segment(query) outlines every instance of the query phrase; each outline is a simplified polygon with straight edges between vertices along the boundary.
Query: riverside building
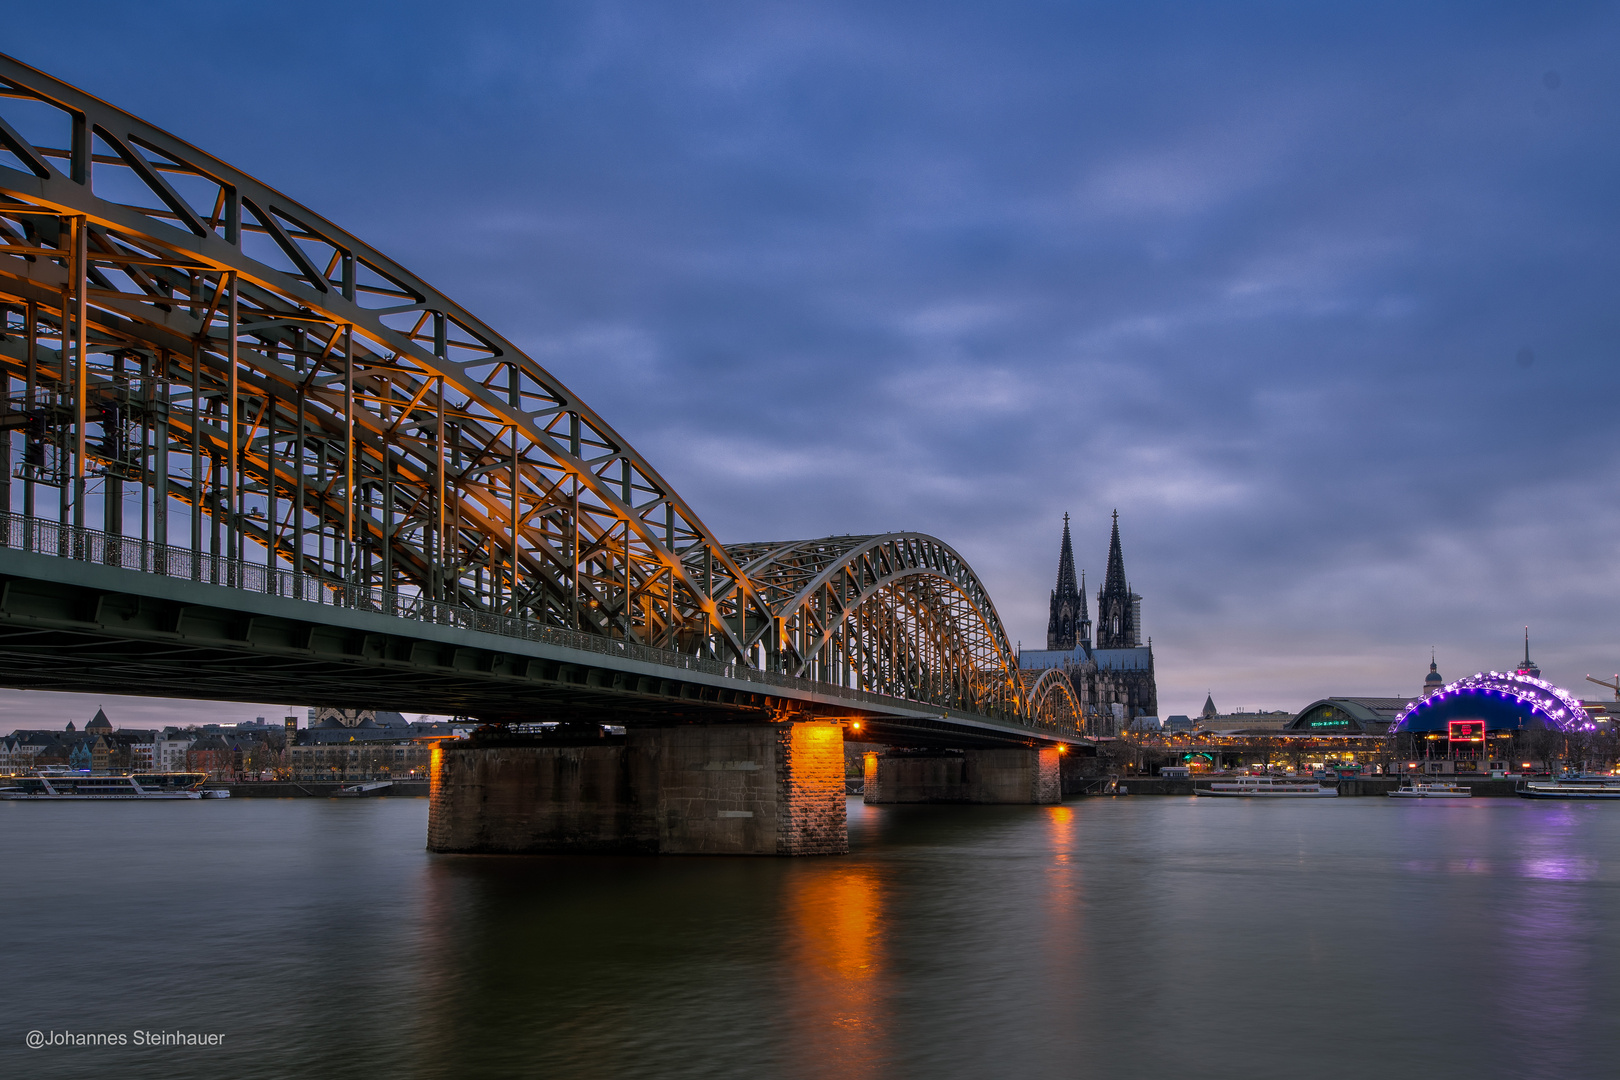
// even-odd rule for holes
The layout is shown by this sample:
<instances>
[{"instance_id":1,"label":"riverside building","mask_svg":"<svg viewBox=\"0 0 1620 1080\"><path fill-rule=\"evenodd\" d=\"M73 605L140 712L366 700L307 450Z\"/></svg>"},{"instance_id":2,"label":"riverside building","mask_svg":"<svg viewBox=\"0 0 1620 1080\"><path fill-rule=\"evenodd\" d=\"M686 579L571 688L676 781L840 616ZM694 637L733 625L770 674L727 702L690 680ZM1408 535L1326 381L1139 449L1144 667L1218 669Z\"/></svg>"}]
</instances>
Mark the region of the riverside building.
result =
<instances>
[{"instance_id":1,"label":"riverside building","mask_svg":"<svg viewBox=\"0 0 1620 1080\"><path fill-rule=\"evenodd\" d=\"M1527 628L1524 657L1513 670L1481 672L1431 690L1426 680L1424 696L1409 702L1388 728L1403 770L1433 774L1504 774L1516 771L1545 771L1551 761L1569 752L1571 743L1598 730L1599 720L1573 694L1542 679L1540 669L1530 658Z\"/></svg>"}]
</instances>

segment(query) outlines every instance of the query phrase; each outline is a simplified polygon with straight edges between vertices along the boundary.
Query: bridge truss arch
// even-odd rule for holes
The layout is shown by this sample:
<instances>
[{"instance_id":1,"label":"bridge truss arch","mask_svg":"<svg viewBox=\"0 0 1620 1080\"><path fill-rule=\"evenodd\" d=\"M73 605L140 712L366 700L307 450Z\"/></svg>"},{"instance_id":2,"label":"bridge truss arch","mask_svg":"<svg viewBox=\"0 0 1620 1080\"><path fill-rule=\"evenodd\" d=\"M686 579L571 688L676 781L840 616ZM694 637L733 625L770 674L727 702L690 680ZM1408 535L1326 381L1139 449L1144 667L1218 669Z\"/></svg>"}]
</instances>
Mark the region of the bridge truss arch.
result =
<instances>
[{"instance_id":1,"label":"bridge truss arch","mask_svg":"<svg viewBox=\"0 0 1620 1080\"><path fill-rule=\"evenodd\" d=\"M138 539L142 569L219 581L220 567L260 566L271 579L337 596L376 596L416 613L441 605L1028 723L1029 706L1006 635L980 582L955 550L922 534L830 538L793 544L724 546L630 443L548 371L422 278L307 207L169 133L7 56L0 55L0 452L0 524L53 522L119 551L118 538Z\"/></svg>"},{"instance_id":2,"label":"bridge truss arch","mask_svg":"<svg viewBox=\"0 0 1620 1080\"><path fill-rule=\"evenodd\" d=\"M1022 672L1028 712L1033 722L1039 725L1077 733L1084 732L1085 722L1083 710L1074 694L1072 684L1066 672L1059 668L1049 668L1043 670Z\"/></svg>"},{"instance_id":3,"label":"bridge truss arch","mask_svg":"<svg viewBox=\"0 0 1620 1080\"><path fill-rule=\"evenodd\" d=\"M333 587L370 587L723 659L745 661L770 622L750 584L696 515L630 444L563 384L488 326L399 264L294 200L169 134L9 57L0 56L0 303L9 312L0 347L17 424L27 430L23 482L30 513L40 497L59 504L62 517L116 534L138 513L145 537L163 546L188 529L191 552L286 567Z\"/></svg>"},{"instance_id":4,"label":"bridge truss arch","mask_svg":"<svg viewBox=\"0 0 1620 1080\"><path fill-rule=\"evenodd\" d=\"M756 587L773 620L772 646L785 673L963 710L1005 717L1029 716L1014 653L989 596L968 563L942 540L918 532L836 537L798 541L729 545L727 551Z\"/></svg>"}]
</instances>

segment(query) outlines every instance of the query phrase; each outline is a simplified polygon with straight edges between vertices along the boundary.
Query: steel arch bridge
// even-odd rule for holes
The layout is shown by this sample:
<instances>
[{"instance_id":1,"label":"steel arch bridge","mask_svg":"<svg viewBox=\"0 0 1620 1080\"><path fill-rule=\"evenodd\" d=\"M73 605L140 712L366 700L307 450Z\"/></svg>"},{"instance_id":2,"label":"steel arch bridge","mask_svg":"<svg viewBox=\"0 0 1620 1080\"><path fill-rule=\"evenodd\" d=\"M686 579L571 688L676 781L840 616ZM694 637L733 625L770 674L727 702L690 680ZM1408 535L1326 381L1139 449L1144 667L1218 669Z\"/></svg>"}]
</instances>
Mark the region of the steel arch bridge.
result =
<instances>
[{"instance_id":1,"label":"steel arch bridge","mask_svg":"<svg viewBox=\"0 0 1620 1080\"><path fill-rule=\"evenodd\" d=\"M1049 668L1038 671L1021 671L1029 713L1037 723L1059 729L1084 731L1086 727L1084 712L1073 692L1072 682L1061 668Z\"/></svg>"},{"instance_id":2,"label":"steel arch bridge","mask_svg":"<svg viewBox=\"0 0 1620 1080\"><path fill-rule=\"evenodd\" d=\"M1013 715L1026 709L1015 657L984 587L961 556L938 539L914 532L871 536L845 536L793 542L731 545L728 550L780 623L779 637L787 673L990 714Z\"/></svg>"},{"instance_id":3,"label":"steel arch bridge","mask_svg":"<svg viewBox=\"0 0 1620 1080\"><path fill-rule=\"evenodd\" d=\"M6 401L1 417L4 547L42 550L115 567L528 637L555 631L747 672L759 672L1053 731L1076 732L1079 725L1026 690L991 600L965 560L938 539L913 533L724 546L646 460L565 385L479 319L399 264L287 196L159 129L9 57L0 56L0 357Z\"/></svg>"}]
</instances>

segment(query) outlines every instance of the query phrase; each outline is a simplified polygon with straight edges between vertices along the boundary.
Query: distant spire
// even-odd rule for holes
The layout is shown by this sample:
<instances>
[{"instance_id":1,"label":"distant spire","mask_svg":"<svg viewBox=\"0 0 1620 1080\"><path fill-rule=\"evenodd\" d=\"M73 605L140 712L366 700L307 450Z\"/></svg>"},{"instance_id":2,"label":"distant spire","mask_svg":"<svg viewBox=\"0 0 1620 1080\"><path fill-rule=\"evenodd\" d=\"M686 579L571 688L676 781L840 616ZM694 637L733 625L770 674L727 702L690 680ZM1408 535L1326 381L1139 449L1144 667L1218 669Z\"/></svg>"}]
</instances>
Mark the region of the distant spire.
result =
<instances>
[{"instance_id":1,"label":"distant spire","mask_svg":"<svg viewBox=\"0 0 1620 1080\"><path fill-rule=\"evenodd\" d=\"M1059 597L1071 597L1077 593L1076 576L1069 523L1070 519L1069 513L1065 513L1060 552L1060 562L1056 587L1056 592Z\"/></svg>"},{"instance_id":2,"label":"distant spire","mask_svg":"<svg viewBox=\"0 0 1620 1080\"><path fill-rule=\"evenodd\" d=\"M1122 550L1118 525L1118 514L1117 509L1113 511L1113 521L1109 553L1103 593L1115 592L1125 594L1129 591L1127 586L1123 564Z\"/></svg>"},{"instance_id":3,"label":"distant spire","mask_svg":"<svg viewBox=\"0 0 1620 1080\"><path fill-rule=\"evenodd\" d=\"M1525 647L1524 658L1517 670L1518 674L1528 675L1535 678L1539 678L1541 674L1539 667L1530 659L1527 625L1524 632L1524 643Z\"/></svg>"},{"instance_id":4,"label":"distant spire","mask_svg":"<svg viewBox=\"0 0 1620 1080\"><path fill-rule=\"evenodd\" d=\"M1069 519L1069 515L1065 513L1060 552L1060 561L1056 586L1051 595L1047 641L1047 649L1051 651L1068 651L1077 647L1084 603L1077 587Z\"/></svg>"},{"instance_id":5,"label":"distant spire","mask_svg":"<svg viewBox=\"0 0 1620 1080\"><path fill-rule=\"evenodd\" d=\"M1131 648L1139 645L1137 599L1131 592L1125 577L1117 509L1113 514L1113 521L1109 553L1104 583L1098 595L1097 647L1101 649Z\"/></svg>"},{"instance_id":6,"label":"distant spire","mask_svg":"<svg viewBox=\"0 0 1620 1080\"><path fill-rule=\"evenodd\" d=\"M1443 688L1444 682L1443 678L1438 672L1434 649L1431 646L1431 660L1430 671L1424 678L1422 694L1421 696L1425 698Z\"/></svg>"}]
</instances>

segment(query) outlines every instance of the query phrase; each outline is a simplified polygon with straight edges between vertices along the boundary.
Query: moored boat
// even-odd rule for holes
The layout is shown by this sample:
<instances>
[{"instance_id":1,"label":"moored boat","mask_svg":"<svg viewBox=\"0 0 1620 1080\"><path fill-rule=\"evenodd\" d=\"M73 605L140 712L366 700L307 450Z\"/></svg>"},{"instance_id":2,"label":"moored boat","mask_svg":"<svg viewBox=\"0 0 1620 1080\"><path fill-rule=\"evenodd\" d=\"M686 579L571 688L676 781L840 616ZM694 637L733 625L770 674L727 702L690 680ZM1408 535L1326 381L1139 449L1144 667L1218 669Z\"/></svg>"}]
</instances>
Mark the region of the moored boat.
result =
<instances>
[{"instance_id":1,"label":"moored boat","mask_svg":"<svg viewBox=\"0 0 1620 1080\"><path fill-rule=\"evenodd\" d=\"M333 797L369 797L380 796L384 791L392 786L393 781L372 781L343 787L333 793Z\"/></svg>"},{"instance_id":2,"label":"moored boat","mask_svg":"<svg viewBox=\"0 0 1620 1080\"><path fill-rule=\"evenodd\" d=\"M15 801L155 801L192 800L202 798L201 785L207 778L205 773L161 773L98 775L43 772L11 779L0 790L0 799Z\"/></svg>"},{"instance_id":3,"label":"moored boat","mask_svg":"<svg viewBox=\"0 0 1620 1080\"><path fill-rule=\"evenodd\" d=\"M1218 797L1278 798L1330 798L1339 796L1336 789L1324 786L1314 780L1277 779L1270 777L1245 776L1229 781L1216 781L1208 786L1195 789L1195 795Z\"/></svg>"},{"instance_id":4,"label":"moored boat","mask_svg":"<svg viewBox=\"0 0 1620 1080\"><path fill-rule=\"evenodd\" d=\"M1530 799L1578 800L1620 800L1620 778L1608 777L1571 777L1544 781L1525 781L1515 791L1520 797Z\"/></svg>"},{"instance_id":5,"label":"moored boat","mask_svg":"<svg viewBox=\"0 0 1620 1080\"><path fill-rule=\"evenodd\" d=\"M1429 782L1408 780L1396 790L1386 793L1393 798L1419 798L1442 799L1470 798L1473 790L1469 787L1449 782Z\"/></svg>"}]
</instances>

